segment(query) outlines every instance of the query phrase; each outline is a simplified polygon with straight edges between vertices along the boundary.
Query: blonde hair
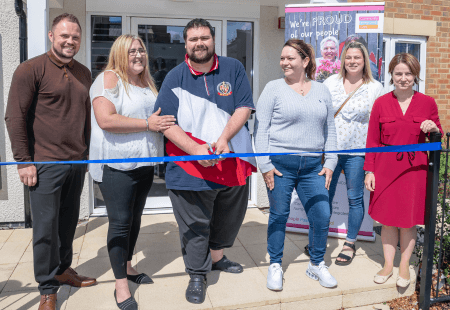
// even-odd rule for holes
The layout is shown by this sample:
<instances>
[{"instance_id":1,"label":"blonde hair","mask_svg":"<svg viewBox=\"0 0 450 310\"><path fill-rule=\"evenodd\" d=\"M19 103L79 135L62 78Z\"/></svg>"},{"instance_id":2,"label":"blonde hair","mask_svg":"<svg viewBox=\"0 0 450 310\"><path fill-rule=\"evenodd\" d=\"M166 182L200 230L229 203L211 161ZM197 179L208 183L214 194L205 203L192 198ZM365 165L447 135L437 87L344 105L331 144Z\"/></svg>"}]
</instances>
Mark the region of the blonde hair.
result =
<instances>
[{"instance_id":1,"label":"blonde hair","mask_svg":"<svg viewBox=\"0 0 450 310\"><path fill-rule=\"evenodd\" d=\"M353 48L358 49L360 50L362 54L364 59L363 78L363 83L367 84L374 81L372 74L368 52L366 48L363 44L359 42L351 41L351 42L345 45L342 51L341 58L341 68L339 74L339 78L341 78L345 79L346 77L347 71L345 68L345 60L348 49Z\"/></svg>"},{"instance_id":2,"label":"blonde hair","mask_svg":"<svg viewBox=\"0 0 450 310\"><path fill-rule=\"evenodd\" d=\"M150 74L149 69L149 65L148 54L144 43L142 39L138 36L130 34L125 34L118 37L114 42L111 48L108 59L108 63L104 71L112 70L119 75L124 85L125 90L128 95L129 86L128 77L129 50L134 40L138 40L145 51L147 56L144 65L144 69L139 75L140 81L142 85L148 85L151 90L156 96L158 93L153 79Z\"/></svg>"}]
</instances>

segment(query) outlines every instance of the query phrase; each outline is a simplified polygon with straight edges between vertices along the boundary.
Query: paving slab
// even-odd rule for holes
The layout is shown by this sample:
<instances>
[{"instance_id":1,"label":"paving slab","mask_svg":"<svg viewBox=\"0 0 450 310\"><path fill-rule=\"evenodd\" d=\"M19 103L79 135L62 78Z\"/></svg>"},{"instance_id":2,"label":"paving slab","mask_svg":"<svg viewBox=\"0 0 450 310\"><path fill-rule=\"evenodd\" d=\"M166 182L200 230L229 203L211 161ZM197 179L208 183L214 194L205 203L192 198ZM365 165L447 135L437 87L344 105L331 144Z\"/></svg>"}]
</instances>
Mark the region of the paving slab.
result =
<instances>
[{"instance_id":1,"label":"paving slab","mask_svg":"<svg viewBox=\"0 0 450 310\"><path fill-rule=\"evenodd\" d=\"M181 249L177 252L168 252L162 253L144 254L141 250L135 255L137 263L136 270L141 273L141 272L145 273L151 277L155 281L155 285L159 280L161 278L165 278L177 276L182 276L186 275L184 262L182 257Z\"/></svg>"},{"instance_id":2,"label":"paving slab","mask_svg":"<svg viewBox=\"0 0 450 310\"><path fill-rule=\"evenodd\" d=\"M386 289L375 290L343 295L343 307L348 308L361 306L381 303L387 301L397 298L398 294L397 289L385 288Z\"/></svg>"},{"instance_id":3,"label":"paving slab","mask_svg":"<svg viewBox=\"0 0 450 310\"><path fill-rule=\"evenodd\" d=\"M6 229L4 230L0 230L0 243L2 243L6 242L14 231L13 229Z\"/></svg>"},{"instance_id":4,"label":"paving slab","mask_svg":"<svg viewBox=\"0 0 450 310\"><path fill-rule=\"evenodd\" d=\"M143 234L139 235L136 246L136 253L142 251L146 255L150 255L155 253L174 252L180 252L181 250L180 239L178 231L168 231L163 233Z\"/></svg>"},{"instance_id":5,"label":"paving slab","mask_svg":"<svg viewBox=\"0 0 450 310\"><path fill-rule=\"evenodd\" d=\"M98 283L104 283L115 282L115 280L110 261L109 257L99 257L88 259L84 259L80 258L77 265L74 269L81 275L96 278Z\"/></svg>"},{"instance_id":6,"label":"paving slab","mask_svg":"<svg viewBox=\"0 0 450 310\"><path fill-rule=\"evenodd\" d=\"M14 271L17 265L16 263L12 264L4 264L0 265L0 292L2 292L9 279Z\"/></svg>"},{"instance_id":7,"label":"paving slab","mask_svg":"<svg viewBox=\"0 0 450 310\"><path fill-rule=\"evenodd\" d=\"M31 242L32 238L32 229L15 229L3 246L0 250L0 264L6 264L15 263L19 262L24 253L28 246Z\"/></svg>"},{"instance_id":8,"label":"paving slab","mask_svg":"<svg viewBox=\"0 0 450 310\"><path fill-rule=\"evenodd\" d=\"M37 309L39 305L40 299L40 294L38 289L31 291L5 292L3 291L0 295L0 309L7 310L20 310Z\"/></svg>"},{"instance_id":9,"label":"paving slab","mask_svg":"<svg viewBox=\"0 0 450 310\"><path fill-rule=\"evenodd\" d=\"M309 238L308 234L301 233L289 232L287 230L286 234L286 238L292 241L306 240L310 239Z\"/></svg>"},{"instance_id":10,"label":"paving slab","mask_svg":"<svg viewBox=\"0 0 450 310\"><path fill-rule=\"evenodd\" d=\"M247 210L242 226L245 227L249 227L263 225L267 225L268 223L268 216L262 213L259 209L255 208L252 208Z\"/></svg>"},{"instance_id":11,"label":"paving slab","mask_svg":"<svg viewBox=\"0 0 450 310\"><path fill-rule=\"evenodd\" d=\"M140 234L164 233L170 231L178 231L178 226L176 222L175 218L173 214L157 214L153 215L142 215Z\"/></svg>"},{"instance_id":12,"label":"paving slab","mask_svg":"<svg viewBox=\"0 0 450 310\"><path fill-rule=\"evenodd\" d=\"M281 310L281 303L277 304L276 304L264 306L253 307L239 308L235 308L237 309L254 310Z\"/></svg>"},{"instance_id":13,"label":"paving slab","mask_svg":"<svg viewBox=\"0 0 450 310\"><path fill-rule=\"evenodd\" d=\"M380 270L376 265L371 263L369 257L365 256L356 256L350 265L344 266L339 266L334 263L330 265L329 272L335 277L338 282L339 287L343 290L343 294L349 294L367 291L374 291L387 288L396 289L396 284L395 277L391 277L383 284L376 284L373 280L374 275Z\"/></svg>"},{"instance_id":14,"label":"paving slab","mask_svg":"<svg viewBox=\"0 0 450 310\"><path fill-rule=\"evenodd\" d=\"M35 280L34 275L34 268L32 262L27 262L23 263L19 263L15 268L4 288L2 292L32 291L37 291L38 284Z\"/></svg>"},{"instance_id":15,"label":"paving slab","mask_svg":"<svg viewBox=\"0 0 450 310\"><path fill-rule=\"evenodd\" d=\"M115 282L111 282L109 283L104 283L98 284L94 286L83 288L71 288L70 293L65 309L66 310L93 309L117 309L114 297ZM133 295L135 295L135 291L133 291L130 284L130 289Z\"/></svg>"},{"instance_id":16,"label":"paving slab","mask_svg":"<svg viewBox=\"0 0 450 310\"><path fill-rule=\"evenodd\" d=\"M369 305L365 306L357 307L346 309L347 310L390 310L390 308L388 304L384 303L380 303L380 304Z\"/></svg>"},{"instance_id":17,"label":"paving slab","mask_svg":"<svg viewBox=\"0 0 450 310\"><path fill-rule=\"evenodd\" d=\"M186 274L181 252L178 228L173 214L144 215L140 233L133 258L133 265L140 272L145 272L155 280L154 284L138 286L129 281L131 292L138 301L140 309L256 309L265 310L298 309L325 309L356 308L361 310L378 309L377 304L399 297L412 295L414 288L414 281L407 289L396 288L395 282L400 256L399 250L395 258L394 276L383 285L373 283L373 275L380 270L384 262L381 239L377 238L376 242L357 241L357 255L350 266L336 266L334 262L344 243L344 239L328 238L325 259L331 273L338 281L338 287L333 289L324 288L317 282L304 275L310 259L304 253L304 247L309 241L308 235L287 232L283 259L284 281L284 291L274 292L266 289L266 280L269 263L267 251L267 225L268 217L256 209L249 209L233 247L224 251L227 257L242 264L245 270L240 275L214 271L209 274L206 302L198 306L185 301L185 291L190 277ZM116 308L113 295L115 279L111 268L106 245L108 222L107 217L96 217L78 226L74 241L74 258L72 266L81 274L96 277L99 283L95 286L81 289L63 285L58 292L58 310L83 309L112 309ZM31 229L0 230L0 309L36 309L40 299L34 278L31 236ZM411 276L414 280L418 268L411 267Z\"/></svg>"},{"instance_id":18,"label":"paving slab","mask_svg":"<svg viewBox=\"0 0 450 310\"><path fill-rule=\"evenodd\" d=\"M237 238L244 247L246 247L250 245L259 244L266 245L267 247L267 226L265 225L257 225L259 226L246 227L242 226L239 231ZM288 242L292 242L289 239Z\"/></svg>"},{"instance_id":19,"label":"paving slab","mask_svg":"<svg viewBox=\"0 0 450 310\"><path fill-rule=\"evenodd\" d=\"M336 310L342 308L342 298L343 300L342 294L338 296L334 296L316 299L307 300L303 301L287 303L281 303L281 310L300 310L304 309L311 310Z\"/></svg>"},{"instance_id":20,"label":"paving slab","mask_svg":"<svg viewBox=\"0 0 450 310\"><path fill-rule=\"evenodd\" d=\"M190 279L188 275L181 276L177 276L157 279L154 284L146 285L141 285L139 288L139 298L138 302L141 310L151 309L177 310L181 309L185 310L196 309L212 309L212 305L209 296L209 289L208 287L206 299L204 303L198 305L187 302L185 298L185 291Z\"/></svg>"},{"instance_id":21,"label":"paving slab","mask_svg":"<svg viewBox=\"0 0 450 310\"><path fill-rule=\"evenodd\" d=\"M280 297L280 301L284 303L302 301L337 296L341 296L343 292L339 285L335 288L325 288L320 285L318 281L310 279L305 273L309 263L300 263L298 264L291 264L284 272L284 277L283 290L277 293ZM271 292L265 287L268 270L266 267L259 267L264 276L264 282L263 282L266 292Z\"/></svg>"},{"instance_id":22,"label":"paving slab","mask_svg":"<svg viewBox=\"0 0 450 310\"><path fill-rule=\"evenodd\" d=\"M109 226L109 222L107 217L91 217L86 225L87 226L85 234L87 236L106 236L107 234L108 228Z\"/></svg>"},{"instance_id":23,"label":"paving slab","mask_svg":"<svg viewBox=\"0 0 450 310\"><path fill-rule=\"evenodd\" d=\"M248 269L245 269L243 273L237 274L233 274L215 271L210 273L208 276L208 294L214 309L235 309L239 307L257 307L280 303L280 299L279 294L269 290L265 287L266 280L258 268L252 268Z\"/></svg>"},{"instance_id":24,"label":"paving slab","mask_svg":"<svg viewBox=\"0 0 450 310\"><path fill-rule=\"evenodd\" d=\"M82 244L79 256L80 259L89 259L97 257L108 257L107 240L106 236L94 236L90 235L90 236L86 235Z\"/></svg>"},{"instance_id":25,"label":"paving slab","mask_svg":"<svg viewBox=\"0 0 450 310\"><path fill-rule=\"evenodd\" d=\"M304 254L304 251L297 246L292 241L286 240L285 242L283 256L282 261L282 265L284 268L294 263L302 263L309 262L309 257ZM263 267L268 268L270 264L270 257L267 251L267 244L257 244L255 245L249 245L245 247L245 248L254 261L258 267Z\"/></svg>"}]
</instances>

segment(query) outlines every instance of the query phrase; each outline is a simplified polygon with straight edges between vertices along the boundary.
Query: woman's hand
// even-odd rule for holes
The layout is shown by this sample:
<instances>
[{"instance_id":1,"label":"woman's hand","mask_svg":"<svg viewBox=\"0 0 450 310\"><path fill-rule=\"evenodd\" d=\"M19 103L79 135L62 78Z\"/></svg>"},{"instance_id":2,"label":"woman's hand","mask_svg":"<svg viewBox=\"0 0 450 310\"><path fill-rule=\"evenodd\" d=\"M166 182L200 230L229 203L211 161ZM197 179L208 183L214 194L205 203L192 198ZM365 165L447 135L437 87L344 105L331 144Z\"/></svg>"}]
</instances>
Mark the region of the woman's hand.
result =
<instances>
[{"instance_id":1,"label":"woman's hand","mask_svg":"<svg viewBox=\"0 0 450 310\"><path fill-rule=\"evenodd\" d=\"M364 181L366 189L372 192L375 190L375 177L373 173L367 173L365 177L365 181Z\"/></svg>"},{"instance_id":2,"label":"woman's hand","mask_svg":"<svg viewBox=\"0 0 450 310\"><path fill-rule=\"evenodd\" d=\"M333 173L333 171L331 169L327 168L324 167L320 173L317 174L320 176L321 176L325 174L325 187L328 191L330 185Z\"/></svg>"},{"instance_id":3,"label":"woman's hand","mask_svg":"<svg viewBox=\"0 0 450 310\"><path fill-rule=\"evenodd\" d=\"M149 130L153 131L158 132L168 129L170 126L174 125L176 120L174 116L172 115L158 116L161 112L161 108L160 108L147 119L148 123Z\"/></svg>"},{"instance_id":4,"label":"woman's hand","mask_svg":"<svg viewBox=\"0 0 450 310\"><path fill-rule=\"evenodd\" d=\"M274 174L281 177L282 175L281 171L280 173L276 168L273 168L273 169L265 173L262 173L263 178L269 190L273 190L274 188Z\"/></svg>"},{"instance_id":5,"label":"woman's hand","mask_svg":"<svg viewBox=\"0 0 450 310\"><path fill-rule=\"evenodd\" d=\"M424 133L435 132L439 132L439 128L437 126L433 121L429 120L426 120L421 123L420 128Z\"/></svg>"}]
</instances>

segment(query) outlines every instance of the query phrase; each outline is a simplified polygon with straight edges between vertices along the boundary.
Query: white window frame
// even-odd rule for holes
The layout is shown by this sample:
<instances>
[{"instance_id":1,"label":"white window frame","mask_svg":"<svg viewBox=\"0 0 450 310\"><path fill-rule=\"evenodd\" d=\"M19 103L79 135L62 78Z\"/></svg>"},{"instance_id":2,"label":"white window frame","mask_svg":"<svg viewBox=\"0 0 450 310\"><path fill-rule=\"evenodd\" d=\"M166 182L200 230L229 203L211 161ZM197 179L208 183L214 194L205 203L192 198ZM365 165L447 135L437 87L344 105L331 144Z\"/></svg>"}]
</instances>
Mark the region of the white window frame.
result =
<instances>
[{"instance_id":1,"label":"white window frame","mask_svg":"<svg viewBox=\"0 0 450 310\"><path fill-rule=\"evenodd\" d=\"M420 44L420 64L421 68L420 73L419 92L425 93L426 62L427 48L427 38L422 36L413 36L401 35L383 34L383 40L385 44L385 78L384 76L385 83L384 87L386 92L394 91L394 86L389 84L391 77L388 71L390 62L395 55L395 47L396 43L405 43Z\"/></svg>"}]
</instances>

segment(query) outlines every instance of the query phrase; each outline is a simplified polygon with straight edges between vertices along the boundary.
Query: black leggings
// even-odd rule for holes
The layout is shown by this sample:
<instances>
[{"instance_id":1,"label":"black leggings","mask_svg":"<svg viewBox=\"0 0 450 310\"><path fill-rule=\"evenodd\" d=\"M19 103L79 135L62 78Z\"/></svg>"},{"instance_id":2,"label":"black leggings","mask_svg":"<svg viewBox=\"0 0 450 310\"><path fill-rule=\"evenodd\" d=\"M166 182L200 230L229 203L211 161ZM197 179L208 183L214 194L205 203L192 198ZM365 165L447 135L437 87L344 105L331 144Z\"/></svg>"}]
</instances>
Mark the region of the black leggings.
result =
<instances>
[{"instance_id":1,"label":"black leggings","mask_svg":"<svg viewBox=\"0 0 450 310\"><path fill-rule=\"evenodd\" d=\"M127 261L131 260L140 229L142 213L145 205L147 196L153 183L154 171L154 166L147 166L127 171L116 170L105 165L103 171L103 179L99 186L105 202L109 221L109 226L107 240L107 246L112 268L116 279L122 279L127 277Z\"/></svg>"}]
</instances>

